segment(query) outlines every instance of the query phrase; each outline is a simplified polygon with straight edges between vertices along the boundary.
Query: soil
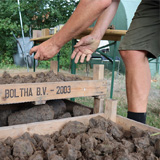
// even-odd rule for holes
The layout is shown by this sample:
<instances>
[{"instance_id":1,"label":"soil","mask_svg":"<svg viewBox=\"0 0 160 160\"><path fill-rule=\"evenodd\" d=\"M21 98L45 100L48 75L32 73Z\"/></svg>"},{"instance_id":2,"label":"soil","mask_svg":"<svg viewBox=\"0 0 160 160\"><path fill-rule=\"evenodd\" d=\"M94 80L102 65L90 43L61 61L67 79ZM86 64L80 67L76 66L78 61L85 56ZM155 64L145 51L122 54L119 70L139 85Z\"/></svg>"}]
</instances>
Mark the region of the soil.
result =
<instances>
[{"instance_id":1,"label":"soil","mask_svg":"<svg viewBox=\"0 0 160 160\"><path fill-rule=\"evenodd\" d=\"M25 110L23 110L10 114L8 117L8 125L24 124L34 122L36 122L50 120L54 119L54 112L52 108L52 107L47 104L44 105L39 106L35 106L35 107Z\"/></svg>"},{"instance_id":2,"label":"soil","mask_svg":"<svg viewBox=\"0 0 160 160\"><path fill-rule=\"evenodd\" d=\"M73 115L76 116L80 116L87 115L91 114L91 110L77 105L76 104L73 108Z\"/></svg>"},{"instance_id":3,"label":"soil","mask_svg":"<svg viewBox=\"0 0 160 160\"><path fill-rule=\"evenodd\" d=\"M66 105L63 100L53 100L55 101L51 100L53 101L47 101L47 104L52 107L52 108L54 112L54 117L57 118L61 115L63 115L65 113L67 108L66 109Z\"/></svg>"},{"instance_id":4,"label":"soil","mask_svg":"<svg viewBox=\"0 0 160 160\"><path fill-rule=\"evenodd\" d=\"M0 160L160 160L160 135L150 136L152 133L145 131L145 132L135 127L131 127L130 131L126 131L121 127L114 123L109 120L104 119L103 117L98 116L91 119L88 126L85 126L83 123L75 121L67 123L59 132L56 132L51 135L41 135L35 134L31 136L27 133L16 139L7 138L5 141L0 142Z\"/></svg>"},{"instance_id":5,"label":"soil","mask_svg":"<svg viewBox=\"0 0 160 160\"><path fill-rule=\"evenodd\" d=\"M46 121L49 120L66 118L71 117L84 115L88 115L92 113L92 109L81 106L79 106L76 104L71 104L73 105L67 104L66 106L66 103L62 100L49 100L51 101L47 101L45 105L41 105L37 106L33 105L33 103L26 103L18 104L18 105L15 111L15 105L13 105L13 110L11 109L12 107L12 105L9 106L9 109L6 108L5 110L0 110L0 126L6 126L31 123L34 122ZM75 111L75 109L78 109L79 107L79 111ZM7 107L5 104L4 107ZM0 107L3 108L3 107L4 106Z\"/></svg>"},{"instance_id":6,"label":"soil","mask_svg":"<svg viewBox=\"0 0 160 160\"><path fill-rule=\"evenodd\" d=\"M8 116L13 112L10 110L3 110L5 111L0 111L0 126L6 126L8 123Z\"/></svg>"},{"instance_id":7,"label":"soil","mask_svg":"<svg viewBox=\"0 0 160 160\"><path fill-rule=\"evenodd\" d=\"M24 83L33 83L50 82L54 82L67 81L71 81L82 80L82 79L76 76L74 77L65 76L62 74L58 73L57 75L52 71L48 71L47 73L41 72L36 74L36 77L33 77L31 74L27 76L21 76L17 74L17 75L13 77L8 73L5 71L2 76L1 78L0 76L0 84L7 84Z\"/></svg>"}]
</instances>

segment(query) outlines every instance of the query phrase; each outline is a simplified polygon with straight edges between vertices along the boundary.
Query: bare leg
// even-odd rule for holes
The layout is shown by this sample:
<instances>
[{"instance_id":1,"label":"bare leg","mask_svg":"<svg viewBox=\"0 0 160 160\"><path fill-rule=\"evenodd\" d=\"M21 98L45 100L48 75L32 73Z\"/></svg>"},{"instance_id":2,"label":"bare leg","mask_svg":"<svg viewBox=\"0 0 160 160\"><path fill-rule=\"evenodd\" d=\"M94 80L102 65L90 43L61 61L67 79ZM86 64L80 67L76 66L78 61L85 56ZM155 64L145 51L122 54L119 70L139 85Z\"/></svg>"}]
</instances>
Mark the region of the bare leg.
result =
<instances>
[{"instance_id":1,"label":"bare leg","mask_svg":"<svg viewBox=\"0 0 160 160\"><path fill-rule=\"evenodd\" d=\"M147 109L147 105L149 92L151 83L151 77L149 65L148 60L146 56L147 53L144 51L137 51L130 50L126 51L120 51L121 56L124 62L126 69L126 83L127 95L128 107L128 111L138 113L145 113Z\"/></svg>"}]
</instances>

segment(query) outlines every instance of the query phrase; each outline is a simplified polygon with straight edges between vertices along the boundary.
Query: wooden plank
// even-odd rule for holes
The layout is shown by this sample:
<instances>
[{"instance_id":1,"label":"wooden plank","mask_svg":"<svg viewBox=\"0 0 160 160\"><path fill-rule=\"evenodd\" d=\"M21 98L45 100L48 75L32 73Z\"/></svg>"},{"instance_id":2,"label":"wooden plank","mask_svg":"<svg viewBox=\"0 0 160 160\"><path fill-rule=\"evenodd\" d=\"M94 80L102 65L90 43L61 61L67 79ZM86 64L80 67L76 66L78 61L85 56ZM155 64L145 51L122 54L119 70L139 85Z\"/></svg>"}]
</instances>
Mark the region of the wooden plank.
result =
<instances>
[{"instance_id":1,"label":"wooden plank","mask_svg":"<svg viewBox=\"0 0 160 160\"><path fill-rule=\"evenodd\" d=\"M122 36L120 35L107 35L107 34L103 36L102 39L103 40L117 41L120 41ZM75 39L80 39L85 36L89 34L81 34L77 36L76 35Z\"/></svg>"},{"instance_id":2,"label":"wooden plank","mask_svg":"<svg viewBox=\"0 0 160 160\"><path fill-rule=\"evenodd\" d=\"M100 114L95 114L91 115L76 117L68 118L57 120L52 120L48 121L31 123L27 124L4 127L1 127L0 130L0 140L6 139L7 137L16 138L19 136L20 136L26 132L30 133L32 135L35 133L40 135L51 134L55 132L60 130L65 124L71 121L77 121L81 122L86 125L88 125L90 119L97 116L101 116L105 118L106 118L106 115L103 113L98 113ZM136 126L141 129L143 130L147 130L155 132L160 132L160 129L159 129L149 126L136 122L132 122L131 124L129 119L119 116L116 117L117 121L117 125L118 124L125 128L123 129L128 129L132 126Z\"/></svg>"},{"instance_id":3,"label":"wooden plank","mask_svg":"<svg viewBox=\"0 0 160 160\"><path fill-rule=\"evenodd\" d=\"M120 41L122 37L121 35L104 35L102 38L102 40L106 40L115 41Z\"/></svg>"},{"instance_id":4,"label":"wooden plank","mask_svg":"<svg viewBox=\"0 0 160 160\"><path fill-rule=\"evenodd\" d=\"M32 41L41 42L42 42L51 38L53 35L47 35L49 36L44 36L36 38L29 39Z\"/></svg>"},{"instance_id":5,"label":"wooden plank","mask_svg":"<svg viewBox=\"0 0 160 160\"><path fill-rule=\"evenodd\" d=\"M93 79L96 80L103 80L104 78L104 65L100 65L96 64L93 66ZM92 112L97 113L104 113L104 97L95 97L94 100L94 111Z\"/></svg>"},{"instance_id":6,"label":"wooden plank","mask_svg":"<svg viewBox=\"0 0 160 160\"><path fill-rule=\"evenodd\" d=\"M40 101L54 99L61 99L66 98L81 97L92 96L105 95L106 93L106 88L107 86L106 81L102 80L90 80L88 81L76 81L60 82L34 83L14 84L15 85L11 84L0 85L0 104L5 104L16 103L25 102Z\"/></svg>"},{"instance_id":7,"label":"wooden plank","mask_svg":"<svg viewBox=\"0 0 160 160\"><path fill-rule=\"evenodd\" d=\"M125 30L115 30L107 29L102 39L103 40L119 41L121 40L121 37L125 35L127 31ZM74 38L76 39L80 39L85 36L90 34L92 32L93 28L89 28Z\"/></svg>"},{"instance_id":8,"label":"wooden plank","mask_svg":"<svg viewBox=\"0 0 160 160\"><path fill-rule=\"evenodd\" d=\"M111 29L107 29L104 35L111 35L124 36L126 34L127 30L117 30ZM80 34L86 35L89 34L93 31L93 28L89 28L87 29Z\"/></svg>"},{"instance_id":9,"label":"wooden plank","mask_svg":"<svg viewBox=\"0 0 160 160\"><path fill-rule=\"evenodd\" d=\"M117 100L107 99L105 102L106 106L105 104L105 113L106 117L113 121L114 122L116 122L117 108Z\"/></svg>"},{"instance_id":10,"label":"wooden plank","mask_svg":"<svg viewBox=\"0 0 160 160\"><path fill-rule=\"evenodd\" d=\"M140 123L124 117L117 115L116 119L116 123L122 126L124 126L122 127L126 130L129 130L131 126L135 126L139 128L140 129L145 130L149 130L155 132L160 132L160 129L153 127L150 126L145 124Z\"/></svg>"},{"instance_id":11,"label":"wooden plank","mask_svg":"<svg viewBox=\"0 0 160 160\"><path fill-rule=\"evenodd\" d=\"M105 33L103 38L102 39L106 40L110 40L119 41L123 35L124 36L126 34L127 30L115 30L107 29ZM73 38L76 39L80 39L80 38L89 34L92 32L93 28L89 28L87 29L79 35ZM37 38L32 38L31 41L42 42L52 37L54 35L47 35L49 36L45 36Z\"/></svg>"},{"instance_id":12,"label":"wooden plank","mask_svg":"<svg viewBox=\"0 0 160 160\"><path fill-rule=\"evenodd\" d=\"M7 137L16 138L26 132L30 133L32 136L34 133L42 135L49 134L51 134L55 132L60 130L65 124L71 121L77 121L81 122L86 125L88 125L90 119L99 115L104 117L105 116L102 112L102 114L96 114L84 116L75 117L63 119L57 120L53 120L41 122L32 123L28 124L18 125L6 127L1 127L0 130L0 140L6 139Z\"/></svg>"}]
</instances>

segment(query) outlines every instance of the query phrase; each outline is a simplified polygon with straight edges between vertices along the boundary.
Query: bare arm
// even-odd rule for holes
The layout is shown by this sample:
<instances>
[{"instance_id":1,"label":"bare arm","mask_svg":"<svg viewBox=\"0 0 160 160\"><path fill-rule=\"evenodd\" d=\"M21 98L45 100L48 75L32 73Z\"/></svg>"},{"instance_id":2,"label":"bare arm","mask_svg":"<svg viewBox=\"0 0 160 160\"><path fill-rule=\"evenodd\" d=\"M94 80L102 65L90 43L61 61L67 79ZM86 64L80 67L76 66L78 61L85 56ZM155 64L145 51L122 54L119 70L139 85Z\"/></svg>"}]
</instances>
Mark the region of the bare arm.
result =
<instances>
[{"instance_id":1,"label":"bare arm","mask_svg":"<svg viewBox=\"0 0 160 160\"><path fill-rule=\"evenodd\" d=\"M104 10L102 14L100 15L94 28L91 34L82 38L75 46L75 49L73 53L72 54L71 58L73 59L75 56L75 63L77 63L81 56L81 62L82 64L84 60L87 55L87 61L89 61L91 57L91 55L97 48L99 44L99 43L108 27L115 15L118 8L119 2L119 0L113 0L110 6Z\"/></svg>"},{"instance_id":2,"label":"bare arm","mask_svg":"<svg viewBox=\"0 0 160 160\"><path fill-rule=\"evenodd\" d=\"M45 60L51 58L58 53L62 46L69 41L74 37L79 34L91 25L99 16L111 3L112 0L81 0L77 7L75 11L64 26L61 30L50 39L46 41L40 45L35 47L31 49L30 54L34 53L32 52L37 52L35 56L35 59Z\"/></svg>"},{"instance_id":3,"label":"bare arm","mask_svg":"<svg viewBox=\"0 0 160 160\"><path fill-rule=\"evenodd\" d=\"M120 0L112 0L112 2L110 6L106 9L105 10L98 19L98 20L94 28L94 29L91 34L97 39L100 39L101 40L103 36L111 22L115 15L118 8L118 7Z\"/></svg>"},{"instance_id":4,"label":"bare arm","mask_svg":"<svg viewBox=\"0 0 160 160\"><path fill-rule=\"evenodd\" d=\"M74 37L79 34L91 25L99 16L111 3L112 0L81 0L75 11L62 29L57 33L56 37L57 43L61 46L63 45ZM64 38L63 40L60 38Z\"/></svg>"}]
</instances>

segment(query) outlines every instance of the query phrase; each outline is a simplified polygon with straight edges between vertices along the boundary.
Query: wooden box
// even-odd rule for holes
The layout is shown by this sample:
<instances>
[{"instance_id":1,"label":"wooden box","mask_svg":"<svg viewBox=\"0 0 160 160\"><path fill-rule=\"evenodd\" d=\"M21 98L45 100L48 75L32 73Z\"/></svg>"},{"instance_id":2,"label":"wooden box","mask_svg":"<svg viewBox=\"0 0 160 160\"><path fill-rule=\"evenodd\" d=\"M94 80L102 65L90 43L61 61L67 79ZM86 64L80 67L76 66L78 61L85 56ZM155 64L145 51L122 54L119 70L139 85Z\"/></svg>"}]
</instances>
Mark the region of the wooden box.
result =
<instances>
[{"instance_id":1,"label":"wooden box","mask_svg":"<svg viewBox=\"0 0 160 160\"><path fill-rule=\"evenodd\" d=\"M95 102L94 100L95 106L95 113L102 112L103 112L103 105L104 95L106 95L107 89L107 83L105 79L104 81L104 66L102 65L95 65L94 67L93 78L78 76L77 75L65 74L59 73L70 77L78 77L82 79L81 81L73 81L55 82L33 83L8 84L4 84L0 85L0 106L6 104L22 103L27 102L34 102L37 104L44 104L46 100L60 99L73 98L77 97L81 97L94 96ZM32 74L33 77L37 74L35 73L22 73L18 75L27 75ZM12 74L13 77L16 74Z\"/></svg>"},{"instance_id":2,"label":"wooden box","mask_svg":"<svg viewBox=\"0 0 160 160\"><path fill-rule=\"evenodd\" d=\"M42 135L51 134L57 131L61 130L62 127L67 123L71 121L77 121L81 122L86 125L88 125L90 119L97 116L101 116L107 119L110 119L116 123L122 126L124 129L129 130L131 126L135 126L143 130L147 130L155 132L160 132L160 129L159 129L146 125L137 122L120 116L116 114L117 102L116 100L112 100L108 99L110 100L106 100L105 113L98 113L90 115L84 116L75 117L62 119L57 120L53 120L41 122L37 122L28 124L18 125L6 127L1 127L0 130L0 140L3 140L7 138L8 137L15 138L19 136L20 136L26 132L27 132L32 135L36 133Z\"/></svg>"}]
</instances>

